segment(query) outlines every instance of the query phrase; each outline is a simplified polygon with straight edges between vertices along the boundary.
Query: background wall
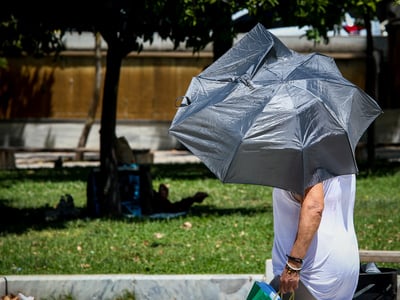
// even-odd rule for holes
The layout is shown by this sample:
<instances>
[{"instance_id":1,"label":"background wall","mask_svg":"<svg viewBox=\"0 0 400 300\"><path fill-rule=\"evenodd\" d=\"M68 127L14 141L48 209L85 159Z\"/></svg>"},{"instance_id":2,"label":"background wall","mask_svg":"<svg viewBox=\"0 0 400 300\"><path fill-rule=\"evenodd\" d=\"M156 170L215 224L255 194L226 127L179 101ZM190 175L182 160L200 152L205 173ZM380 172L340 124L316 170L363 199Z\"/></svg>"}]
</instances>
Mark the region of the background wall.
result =
<instances>
[{"instance_id":1,"label":"background wall","mask_svg":"<svg viewBox=\"0 0 400 300\"><path fill-rule=\"evenodd\" d=\"M9 59L9 69L0 72L0 146L55 147L76 147L92 100L95 76L95 56L92 42L84 47L74 47L63 53L60 58L48 57L37 59L29 58ZM133 148L168 149L180 146L168 134L169 125L176 112L175 100L178 96L183 96L192 78L198 74L213 61L210 47L200 53L194 54L189 50L170 51L173 47L157 42L140 53L131 53L123 62L120 79L117 116L117 135L125 135ZM362 88L365 88L365 37L360 36L350 37L332 37L329 44L316 45L312 42L297 36L285 36L280 38L289 48L302 53L319 52L333 57L344 77ZM375 40L377 61L383 65L387 60L387 37L377 37ZM88 147L99 147L99 131L98 124L101 114L101 101L100 101L95 124L89 136ZM101 65L105 66L105 51ZM381 76L385 68L378 68ZM102 73L104 79L104 66Z\"/></svg>"}]
</instances>

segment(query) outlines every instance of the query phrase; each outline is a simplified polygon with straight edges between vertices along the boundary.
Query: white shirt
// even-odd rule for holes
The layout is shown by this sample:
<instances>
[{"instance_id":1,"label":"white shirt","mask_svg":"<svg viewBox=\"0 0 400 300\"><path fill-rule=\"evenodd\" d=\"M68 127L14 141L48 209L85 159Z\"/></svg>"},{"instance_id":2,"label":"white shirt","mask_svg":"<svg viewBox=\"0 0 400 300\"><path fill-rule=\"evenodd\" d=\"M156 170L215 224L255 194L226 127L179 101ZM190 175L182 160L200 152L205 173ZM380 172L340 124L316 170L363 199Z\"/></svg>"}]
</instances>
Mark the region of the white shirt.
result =
<instances>
[{"instance_id":1,"label":"white shirt","mask_svg":"<svg viewBox=\"0 0 400 300\"><path fill-rule=\"evenodd\" d=\"M320 225L304 259L303 268L300 274L300 279L314 296L318 300L351 300L357 285L360 267L357 238L354 227L353 218L356 184L355 174L349 174L332 178L323 182L324 196L324 208ZM274 228L274 242L272 254L273 271L275 276L281 275L287 260L286 254L290 254L297 232L300 209L300 203L294 199L291 193L274 187L273 194Z\"/></svg>"}]
</instances>

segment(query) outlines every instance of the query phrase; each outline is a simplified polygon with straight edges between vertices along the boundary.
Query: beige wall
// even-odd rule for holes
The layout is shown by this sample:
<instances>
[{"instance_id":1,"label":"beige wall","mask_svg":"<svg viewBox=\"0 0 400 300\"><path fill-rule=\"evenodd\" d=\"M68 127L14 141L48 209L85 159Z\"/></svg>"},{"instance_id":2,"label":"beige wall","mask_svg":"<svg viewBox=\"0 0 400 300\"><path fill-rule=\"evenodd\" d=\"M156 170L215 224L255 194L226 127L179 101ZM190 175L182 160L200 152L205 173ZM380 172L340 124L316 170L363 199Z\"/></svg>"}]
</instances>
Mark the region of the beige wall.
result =
<instances>
[{"instance_id":1,"label":"beige wall","mask_svg":"<svg viewBox=\"0 0 400 300\"><path fill-rule=\"evenodd\" d=\"M52 58L31 59L27 58L15 59L9 59L9 70L0 72L0 119L5 120L34 118L47 119L82 119L86 118L93 93L95 70L94 55L89 51L84 52L66 52L56 61ZM194 55L190 52L163 52L146 52L130 54L123 62L120 79L117 118L121 120L148 120L165 121L172 120L176 111L175 100L178 96L183 96L192 78L201 72L203 68L212 62L211 52L206 52ZM363 88L365 79L365 59L363 53L338 54L330 53L335 59L340 70L346 78ZM100 118L102 108L98 107L97 118Z\"/></svg>"},{"instance_id":2,"label":"beige wall","mask_svg":"<svg viewBox=\"0 0 400 300\"><path fill-rule=\"evenodd\" d=\"M94 58L89 53L80 53L65 53L57 62L50 58L34 59L25 58L17 59L9 59L9 70L0 72L0 119L29 118L74 119L86 118L92 97L95 75ZM118 102L118 119L172 120L175 110L175 99L184 94L191 78L200 72L205 66L211 62L211 55L194 55L190 53L132 54L124 60L121 71ZM97 116L100 117L101 109L97 110ZM104 67L102 72L104 80Z\"/></svg>"}]
</instances>

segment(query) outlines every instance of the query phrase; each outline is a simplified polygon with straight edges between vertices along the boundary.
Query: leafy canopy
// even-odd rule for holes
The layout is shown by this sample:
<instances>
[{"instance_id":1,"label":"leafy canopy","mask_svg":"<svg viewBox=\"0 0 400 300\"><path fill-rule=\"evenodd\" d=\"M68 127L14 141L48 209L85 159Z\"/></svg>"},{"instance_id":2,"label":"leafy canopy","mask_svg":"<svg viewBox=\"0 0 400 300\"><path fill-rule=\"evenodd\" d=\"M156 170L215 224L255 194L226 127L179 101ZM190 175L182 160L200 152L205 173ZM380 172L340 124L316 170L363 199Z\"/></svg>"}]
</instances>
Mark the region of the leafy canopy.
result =
<instances>
[{"instance_id":1,"label":"leafy canopy","mask_svg":"<svg viewBox=\"0 0 400 300\"><path fill-rule=\"evenodd\" d=\"M195 51L200 50L210 43L218 39L230 40L236 35L237 30L231 16L242 9L248 10L254 24L260 21L265 27L286 26L310 26L307 37L318 42L327 39L327 33L341 23L344 12L352 11L359 15L368 14L374 14L381 0L338 0L334 1L322 0L165 0L144 0L140 1L130 0L88 0L82 1L70 0L61 8L55 3L51 4L43 0L33 1L13 0L2 6L0 13L0 57L14 56L23 53L42 55L63 49L60 39L67 30L84 31L100 31L106 40L123 39L130 42L129 47L140 51L144 41L152 41L154 33L158 33L164 39L171 39L176 47L182 42Z\"/></svg>"}]
</instances>

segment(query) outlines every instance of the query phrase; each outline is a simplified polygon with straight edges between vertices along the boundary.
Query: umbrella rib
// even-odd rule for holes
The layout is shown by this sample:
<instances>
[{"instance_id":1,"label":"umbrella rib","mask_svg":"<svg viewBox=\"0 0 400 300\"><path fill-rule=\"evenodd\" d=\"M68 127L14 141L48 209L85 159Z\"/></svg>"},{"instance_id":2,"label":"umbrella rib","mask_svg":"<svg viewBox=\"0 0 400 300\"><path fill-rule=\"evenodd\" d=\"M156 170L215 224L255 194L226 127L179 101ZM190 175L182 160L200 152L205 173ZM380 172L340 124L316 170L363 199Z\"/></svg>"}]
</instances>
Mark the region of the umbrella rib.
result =
<instances>
[{"instance_id":1,"label":"umbrella rib","mask_svg":"<svg viewBox=\"0 0 400 300\"><path fill-rule=\"evenodd\" d=\"M256 74L262 67L267 59L267 57L271 49L271 48L267 50L269 51L266 51L262 57L256 65L253 70L251 74L251 78L253 78L254 74Z\"/></svg>"},{"instance_id":2,"label":"umbrella rib","mask_svg":"<svg viewBox=\"0 0 400 300\"><path fill-rule=\"evenodd\" d=\"M303 90L307 93L310 94L316 98L314 99L317 99L326 107L327 111L333 120L335 120L335 123L336 121L338 125L340 125L336 119L336 118L331 109L327 106L326 106L324 102L319 95L316 94L311 92L309 89L306 89L302 87L298 86L295 86L298 88Z\"/></svg>"},{"instance_id":3,"label":"umbrella rib","mask_svg":"<svg viewBox=\"0 0 400 300\"><path fill-rule=\"evenodd\" d=\"M292 74L299 68L312 59L316 54L317 53L312 53L308 55L305 56L308 56L306 60L302 61L301 64L300 64L289 73L286 77L287 78Z\"/></svg>"}]
</instances>

